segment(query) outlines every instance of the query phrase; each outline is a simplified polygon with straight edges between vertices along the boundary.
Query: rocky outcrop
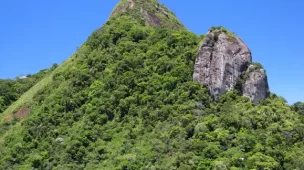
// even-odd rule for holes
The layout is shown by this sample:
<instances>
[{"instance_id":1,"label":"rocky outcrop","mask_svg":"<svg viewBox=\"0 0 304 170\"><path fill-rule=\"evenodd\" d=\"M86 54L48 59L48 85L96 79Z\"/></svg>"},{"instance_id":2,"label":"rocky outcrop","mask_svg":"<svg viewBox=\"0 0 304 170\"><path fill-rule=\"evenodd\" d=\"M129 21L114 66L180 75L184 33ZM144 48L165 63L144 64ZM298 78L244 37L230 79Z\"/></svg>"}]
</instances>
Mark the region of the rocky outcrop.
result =
<instances>
[{"instance_id":1,"label":"rocky outcrop","mask_svg":"<svg viewBox=\"0 0 304 170\"><path fill-rule=\"evenodd\" d=\"M208 32L203 43L200 48L198 54L196 58L195 67L193 78L195 81L199 81L203 85L208 86L210 92L212 96L216 99L222 94L230 90L234 89L238 79L242 73L246 70L252 59L250 50L244 43L241 39L225 31L215 29Z\"/></svg>"},{"instance_id":2,"label":"rocky outcrop","mask_svg":"<svg viewBox=\"0 0 304 170\"><path fill-rule=\"evenodd\" d=\"M141 7L140 12L144 19L145 23L145 25L156 26L154 27L159 27L161 26L161 22L162 22L160 18L155 15L155 14L150 12L150 13L145 10L142 8Z\"/></svg>"},{"instance_id":3,"label":"rocky outcrop","mask_svg":"<svg viewBox=\"0 0 304 170\"><path fill-rule=\"evenodd\" d=\"M252 102L257 103L262 100L268 97L270 94L267 78L266 72L261 66L256 64L253 64L249 66L248 69L245 74L243 88L243 94L244 96L248 96Z\"/></svg>"},{"instance_id":4,"label":"rocky outcrop","mask_svg":"<svg viewBox=\"0 0 304 170\"><path fill-rule=\"evenodd\" d=\"M238 82L245 82L241 84L241 90L244 90L244 95L248 96L252 101L257 102L263 99L268 96L262 92L266 91L260 88L264 85L268 87L266 73L263 80L262 74L257 74L257 72L250 72L248 78L244 81L243 77L252 61L251 51L242 40L227 30L221 27L216 27L209 30L199 50L196 58L194 72L193 76L193 80L199 82L203 85L208 87L210 93L214 99L218 99L220 95L228 91L236 88ZM251 88L255 85L256 89ZM261 76L260 80L257 75Z\"/></svg>"}]
</instances>

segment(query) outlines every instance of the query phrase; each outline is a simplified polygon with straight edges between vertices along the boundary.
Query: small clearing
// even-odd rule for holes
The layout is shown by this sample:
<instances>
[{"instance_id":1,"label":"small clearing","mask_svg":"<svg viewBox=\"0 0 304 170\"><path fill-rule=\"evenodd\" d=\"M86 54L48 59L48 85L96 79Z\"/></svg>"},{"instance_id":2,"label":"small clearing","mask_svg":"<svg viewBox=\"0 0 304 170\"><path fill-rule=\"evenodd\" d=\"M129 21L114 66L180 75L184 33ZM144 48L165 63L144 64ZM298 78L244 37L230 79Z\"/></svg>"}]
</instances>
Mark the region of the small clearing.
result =
<instances>
[{"instance_id":1,"label":"small clearing","mask_svg":"<svg viewBox=\"0 0 304 170\"><path fill-rule=\"evenodd\" d=\"M15 113L10 115L5 119L9 121L12 120L15 116L17 119L21 119L25 117L29 114L30 110L29 108L22 108L18 110L19 111Z\"/></svg>"}]
</instances>

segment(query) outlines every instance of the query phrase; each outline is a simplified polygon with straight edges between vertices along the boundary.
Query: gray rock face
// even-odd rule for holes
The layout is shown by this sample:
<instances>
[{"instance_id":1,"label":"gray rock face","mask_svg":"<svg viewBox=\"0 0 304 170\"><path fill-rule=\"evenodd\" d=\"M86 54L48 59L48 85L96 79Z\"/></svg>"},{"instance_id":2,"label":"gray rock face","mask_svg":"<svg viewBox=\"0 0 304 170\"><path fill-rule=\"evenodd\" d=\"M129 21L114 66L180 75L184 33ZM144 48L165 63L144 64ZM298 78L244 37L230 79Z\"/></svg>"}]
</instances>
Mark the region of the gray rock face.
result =
<instances>
[{"instance_id":1,"label":"gray rock face","mask_svg":"<svg viewBox=\"0 0 304 170\"><path fill-rule=\"evenodd\" d=\"M199 81L202 85L207 86L212 96L216 99L222 94L230 90L234 89L240 75L245 71L252 60L251 53L249 49L242 40L235 36L216 30L214 31L209 31L206 36L204 42L200 48L197 57L196 56L195 68L193 76L194 81Z\"/></svg>"},{"instance_id":2,"label":"gray rock face","mask_svg":"<svg viewBox=\"0 0 304 170\"><path fill-rule=\"evenodd\" d=\"M253 65L250 65L246 73L247 77L246 75L243 86L243 94L244 96L248 96L252 102L257 103L262 100L270 96L269 88L267 78L267 76L264 69L258 67Z\"/></svg>"},{"instance_id":3,"label":"gray rock face","mask_svg":"<svg viewBox=\"0 0 304 170\"><path fill-rule=\"evenodd\" d=\"M240 90L242 90L244 95L249 97L252 101L256 103L268 97L269 92L266 73L261 69L256 69L255 66L251 66L251 71L249 67L252 61L251 51L241 39L226 30L214 29L207 33L204 41L199 50L196 58L193 76L193 80L200 82L203 86L207 86L211 95L216 99L222 94L227 92L227 91L235 89L238 82L242 81ZM247 74L244 73L248 73L245 81L243 76Z\"/></svg>"}]
</instances>

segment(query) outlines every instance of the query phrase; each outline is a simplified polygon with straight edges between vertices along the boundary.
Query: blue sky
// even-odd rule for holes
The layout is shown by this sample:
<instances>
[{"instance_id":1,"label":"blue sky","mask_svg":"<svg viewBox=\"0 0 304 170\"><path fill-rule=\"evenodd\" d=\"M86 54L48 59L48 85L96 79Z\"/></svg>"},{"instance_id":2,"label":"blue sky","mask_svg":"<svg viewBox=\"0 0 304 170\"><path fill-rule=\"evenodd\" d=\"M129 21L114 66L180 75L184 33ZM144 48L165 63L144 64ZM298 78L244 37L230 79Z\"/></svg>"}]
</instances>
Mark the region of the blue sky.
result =
<instances>
[{"instance_id":1,"label":"blue sky","mask_svg":"<svg viewBox=\"0 0 304 170\"><path fill-rule=\"evenodd\" d=\"M293 103L297 101L304 101L304 70L303 72L304 62L303 52L304 44L304 24L303 20L304 14L304 1L300 0L250 0L246 1L242 0L219 0L215 1L193 0L181 1L161 0L159 1L171 9L186 26L190 30L197 34L205 34L211 26L224 26L241 37L251 50L253 55L253 60L262 63L267 70L269 81L271 91L287 99L289 103ZM34 73L44 68L48 68L54 63L60 63L66 59L75 52L77 46L81 45L93 31L102 26L108 17L118 0L44 0L2 0L0 3L0 56L1 60L0 65L0 78L12 78L29 73Z\"/></svg>"}]
</instances>

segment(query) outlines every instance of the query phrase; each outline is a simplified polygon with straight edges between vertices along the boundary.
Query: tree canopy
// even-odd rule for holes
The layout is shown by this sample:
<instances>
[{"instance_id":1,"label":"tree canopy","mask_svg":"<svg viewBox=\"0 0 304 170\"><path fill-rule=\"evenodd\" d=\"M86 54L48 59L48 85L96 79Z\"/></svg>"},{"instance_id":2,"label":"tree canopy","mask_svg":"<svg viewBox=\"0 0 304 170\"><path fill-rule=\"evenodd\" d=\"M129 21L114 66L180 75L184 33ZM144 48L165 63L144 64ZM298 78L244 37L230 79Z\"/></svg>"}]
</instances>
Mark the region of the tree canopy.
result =
<instances>
[{"instance_id":1,"label":"tree canopy","mask_svg":"<svg viewBox=\"0 0 304 170\"><path fill-rule=\"evenodd\" d=\"M218 101L213 101L208 93L208 90L197 82L192 81L192 77L195 57L202 37L185 30L147 27L128 16L120 16L108 21L100 30L93 33L71 58L59 66L55 65L52 72L42 77L41 82L24 95L35 92L31 101L24 102L31 111L26 118L7 120L3 114L0 124L0 169L162 169L201 169L304 169L304 144L303 103L299 103L291 107L280 97L273 94L267 99L255 105L235 90L222 95ZM12 81L7 79L1 88L0 106L7 105L13 101L34 83L22 84L22 80ZM6 89L2 89L15 86L19 90Z\"/></svg>"}]
</instances>

